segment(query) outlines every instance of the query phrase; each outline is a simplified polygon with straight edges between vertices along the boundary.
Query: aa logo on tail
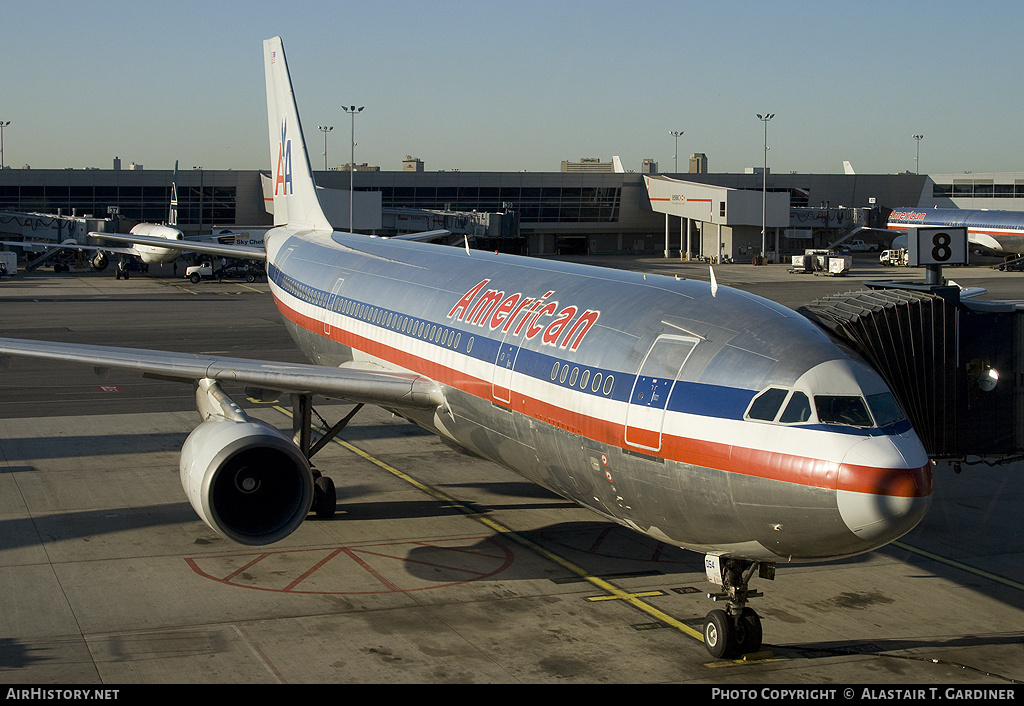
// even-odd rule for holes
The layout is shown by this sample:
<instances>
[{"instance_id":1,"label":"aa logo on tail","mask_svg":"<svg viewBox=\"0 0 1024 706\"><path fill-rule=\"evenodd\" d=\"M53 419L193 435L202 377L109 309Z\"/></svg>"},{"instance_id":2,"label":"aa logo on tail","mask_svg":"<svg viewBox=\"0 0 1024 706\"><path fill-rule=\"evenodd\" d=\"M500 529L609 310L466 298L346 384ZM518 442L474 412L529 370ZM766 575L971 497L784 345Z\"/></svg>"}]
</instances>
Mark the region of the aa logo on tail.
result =
<instances>
[{"instance_id":1,"label":"aa logo on tail","mask_svg":"<svg viewBox=\"0 0 1024 706\"><path fill-rule=\"evenodd\" d=\"M283 120L281 127L281 138L275 178L274 195L288 195L293 193L293 179L291 155L291 141L287 136L287 120Z\"/></svg>"}]
</instances>

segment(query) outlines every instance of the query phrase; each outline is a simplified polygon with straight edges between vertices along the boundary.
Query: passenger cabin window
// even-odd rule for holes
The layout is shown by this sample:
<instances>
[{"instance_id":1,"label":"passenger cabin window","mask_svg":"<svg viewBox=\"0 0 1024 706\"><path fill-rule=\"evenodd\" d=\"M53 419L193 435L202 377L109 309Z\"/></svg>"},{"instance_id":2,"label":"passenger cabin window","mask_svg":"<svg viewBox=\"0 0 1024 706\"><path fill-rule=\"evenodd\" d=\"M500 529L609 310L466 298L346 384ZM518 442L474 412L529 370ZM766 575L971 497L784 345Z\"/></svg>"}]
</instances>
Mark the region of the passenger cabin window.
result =
<instances>
[{"instance_id":1,"label":"passenger cabin window","mask_svg":"<svg viewBox=\"0 0 1024 706\"><path fill-rule=\"evenodd\" d=\"M858 396L815 396L815 405L819 421L825 424L835 424L859 427L873 427L873 422L863 399Z\"/></svg>"}]
</instances>

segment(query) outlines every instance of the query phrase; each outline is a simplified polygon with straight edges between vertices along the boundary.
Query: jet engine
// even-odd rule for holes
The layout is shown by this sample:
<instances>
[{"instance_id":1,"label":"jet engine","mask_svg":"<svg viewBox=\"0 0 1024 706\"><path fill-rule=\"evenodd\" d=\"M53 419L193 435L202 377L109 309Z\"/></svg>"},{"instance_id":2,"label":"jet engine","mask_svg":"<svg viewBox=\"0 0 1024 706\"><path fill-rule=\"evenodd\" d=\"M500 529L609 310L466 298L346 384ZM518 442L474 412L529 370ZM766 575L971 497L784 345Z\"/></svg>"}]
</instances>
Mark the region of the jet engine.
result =
<instances>
[{"instance_id":1,"label":"jet engine","mask_svg":"<svg viewBox=\"0 0 1024 706\"><path fill-rule=\"evenodd\" d=\"M296 445L279 430L254 420L237 421L218 418L203 422L189 435L182 449L180 460L180 478L188 499L203 521L218 533L243 544L262 545L279 541L293 532L309 513L313 498L314 479L309 463Z\"/></svg>"},{"instance_id":2,"label":"jet engine","mask_svg":"<svg viewBox=\"0 0 1024 706\"><path fill-rule=\"evenodd\" d=\"M109 263L109 259L106 253L98 250L91 260L91 264L94 269L98 271L101 271L105 270Z\"/></svg>"}]
</instances>

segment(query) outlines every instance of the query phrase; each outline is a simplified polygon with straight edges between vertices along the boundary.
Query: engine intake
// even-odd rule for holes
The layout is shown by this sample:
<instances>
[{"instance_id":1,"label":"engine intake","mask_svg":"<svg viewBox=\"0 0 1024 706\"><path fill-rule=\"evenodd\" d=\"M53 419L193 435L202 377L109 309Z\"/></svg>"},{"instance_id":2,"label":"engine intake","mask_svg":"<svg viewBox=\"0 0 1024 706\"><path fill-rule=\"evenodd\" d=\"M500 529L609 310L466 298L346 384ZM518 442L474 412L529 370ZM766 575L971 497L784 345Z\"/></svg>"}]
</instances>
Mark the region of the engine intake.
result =
<instances>
[{"instance_id":1,"label":"engine intake","mask_svg":"<svg viewBox=\"0 0 1024 706\"><path fill-rule=\"evenodd\" d=\"M313 475L307 460L292 440L276 429L255 420L239 421L213 419L202 423L189 435L182 449L180 463L181 482L192 506L207 525L222 535L243 544L262 545L279 541L297 529L309 512L313 497Z\"/></svg>"}]
</instances>

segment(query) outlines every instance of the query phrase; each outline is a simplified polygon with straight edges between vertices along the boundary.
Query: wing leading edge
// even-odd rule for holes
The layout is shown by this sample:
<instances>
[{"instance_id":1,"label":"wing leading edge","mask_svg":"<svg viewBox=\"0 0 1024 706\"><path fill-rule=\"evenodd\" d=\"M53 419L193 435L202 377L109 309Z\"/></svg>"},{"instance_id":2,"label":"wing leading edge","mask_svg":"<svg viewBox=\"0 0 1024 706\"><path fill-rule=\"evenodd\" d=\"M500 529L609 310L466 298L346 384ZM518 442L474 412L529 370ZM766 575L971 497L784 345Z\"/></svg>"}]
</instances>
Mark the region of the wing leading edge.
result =
<instances>
[{"instance_id":1,"label":"wing leading edge","mask_svg":"<svg viewBox=\"0 0 1024 706\"><path fill-rule=\"evenodd\" d=\"M388 407L431 409L444 405L443 393L435 382L422 376L326 367L309 364L298 364L162 351L0 338L0 356L22 356L87 364L99 368L113 367L134 370L153 377L189 382L207 379L257 386L282 392L313 394Z\"/></svg>"},{"instance_id":2,"label":"wing leading edge","mask_svg":"<svg viewBox=\"0 0 1024 706\"><path fill-rule=\"evenodd\" d=\"M161 248L172 249L191 252L196 252L227 257L262 261L266 261L266 252L260 248L238 245L231 245L212 243L204 243L191 240L184 240L174 241L161 238L126 234L115 234L100 232L90 232L88 236L116 242L145 245Z\"/></svg>"}]
</instances>

